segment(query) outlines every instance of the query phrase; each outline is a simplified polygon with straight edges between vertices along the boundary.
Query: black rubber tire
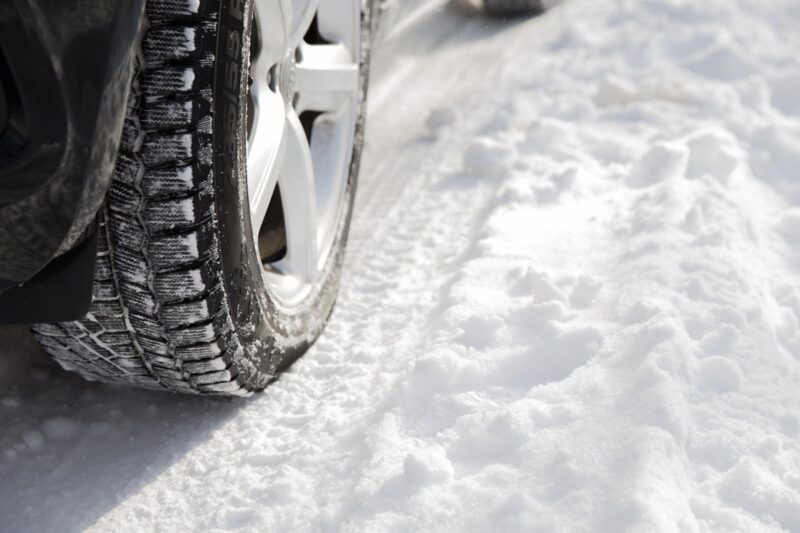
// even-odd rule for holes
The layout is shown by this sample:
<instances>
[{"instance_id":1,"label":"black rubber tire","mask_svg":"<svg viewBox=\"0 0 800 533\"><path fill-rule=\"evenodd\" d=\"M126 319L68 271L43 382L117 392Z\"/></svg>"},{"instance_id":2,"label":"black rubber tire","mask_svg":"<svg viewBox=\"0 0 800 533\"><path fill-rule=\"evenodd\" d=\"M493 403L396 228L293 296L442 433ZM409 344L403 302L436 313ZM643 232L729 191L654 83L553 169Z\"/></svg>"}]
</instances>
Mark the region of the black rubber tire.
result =
<instances>
[{"instance_id":1,"label":"black rubber tire","mask_svg":"<svg viewBox=\"0 0 800 533\"><path fill-rule=\"evenodd\" d=\"M547 9L552 0L484 0L486 10L490 15L498 17L506 17L523 16L541 13Z\"/></svg>"},{"instance_id":2,"label":"black rubber tire","mask_svg":"<svg viewBox=\"0 0 800 533\"><path fill-rule=\"evenodd\" d=\"M264 388L303 353L319 336L331 312L337 292L363 142L364 103L366 99L370 22L369 8L363 15L361 107L348 187L348 206L321 281L300 309L288 315L277 308L263 282L251 229L246 189L245 160L247 75L249 62L249 39L252 9L251 0L146 0L146 16L118 159L110 192L99 218L100 239L92 307L85 319L67 323L35 325L33 329L41 344L62 366L91 380L188 393L241 396Z\"/></svg>"}]
</instances>

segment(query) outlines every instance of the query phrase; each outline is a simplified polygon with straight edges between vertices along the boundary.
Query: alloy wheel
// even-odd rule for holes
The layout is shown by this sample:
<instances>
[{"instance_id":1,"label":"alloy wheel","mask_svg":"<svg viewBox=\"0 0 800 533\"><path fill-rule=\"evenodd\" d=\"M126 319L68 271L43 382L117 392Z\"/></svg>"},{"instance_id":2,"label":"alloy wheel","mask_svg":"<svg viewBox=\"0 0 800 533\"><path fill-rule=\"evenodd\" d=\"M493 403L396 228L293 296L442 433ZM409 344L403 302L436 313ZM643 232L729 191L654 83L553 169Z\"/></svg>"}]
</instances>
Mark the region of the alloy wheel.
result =
<instances>
[{"instance_id":1,"label":"alloy wheel","mask_svg":"<svg viewBox=\"0 0 800 533\"><path fill-rule=\"evenodd\" d=\"M251 50L250 87L248 102L247 182L252 226L261 261L264 282L273 300L287 312L298 306L314 289L321 276L346 212L347 190L359 107L361 27L360 0L255 0Z\"/></svg>"}]
</instances>

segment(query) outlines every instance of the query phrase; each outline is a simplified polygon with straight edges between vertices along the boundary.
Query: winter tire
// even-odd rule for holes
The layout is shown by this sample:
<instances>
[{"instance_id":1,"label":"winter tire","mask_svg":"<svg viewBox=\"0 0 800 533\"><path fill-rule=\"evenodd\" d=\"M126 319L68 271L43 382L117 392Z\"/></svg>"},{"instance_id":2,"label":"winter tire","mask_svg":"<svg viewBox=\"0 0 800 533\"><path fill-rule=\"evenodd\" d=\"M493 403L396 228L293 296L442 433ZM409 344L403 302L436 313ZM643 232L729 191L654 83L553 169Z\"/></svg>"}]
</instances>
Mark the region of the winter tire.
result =
<instances>
[{"instance_id":1,"label":"winter tire","mask_svg":"<svg viewBox=\"0 0 800 533\"><path fill-rule=\"evenodd\" d=\"M547 9L548 5L553 3L553 0L484 0L486 10L490 15L503 17L510 16L521 16L540 13Z\"/></svg>"},{"instance_id":2,"label":"winter tire","mask_svg":"<svg viewBox=\"0 0 800 533\"><path fill-rule=\"evenodd\" d=\"M64 367L92 380L198 394L241 395L262 389L316 341L328 318L336 298L362 147L371 12L357 0L148 0L136 74L131 88L125 125L111 189L99 218L99 248L91 310L85 318L76 322L36 325L34 331L43 346Z\"/></svg>"}]
</instances>

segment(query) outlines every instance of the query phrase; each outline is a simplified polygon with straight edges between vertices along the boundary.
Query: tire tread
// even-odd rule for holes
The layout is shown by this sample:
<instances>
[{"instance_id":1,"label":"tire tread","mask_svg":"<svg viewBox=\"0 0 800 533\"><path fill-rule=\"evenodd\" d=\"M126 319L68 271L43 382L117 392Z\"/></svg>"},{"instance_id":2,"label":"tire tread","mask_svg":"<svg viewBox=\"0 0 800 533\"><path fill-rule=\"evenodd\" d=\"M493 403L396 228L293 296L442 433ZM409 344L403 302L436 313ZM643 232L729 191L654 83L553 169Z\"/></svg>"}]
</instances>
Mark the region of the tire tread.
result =
<instances>
[{"instance_id":1,"label":"tire tread","mask_svg":"<svg viewBox=\"0 0 800 533\"><path fill-rule=\"evenodd\" d=\"M219 241L213 200L211 127L213 66L218 0L148 0L146 8L148 28L144 30L127 108L120 149L107 202L99 218L99 246L92 307L85 319L66 323L35 325L33 329L41 344L64 368L78 372L87 379L186 393L245 395L258 386L252 378L259 373L245 356L234 332L219 274Z\"/></svg>"}]
</instances>

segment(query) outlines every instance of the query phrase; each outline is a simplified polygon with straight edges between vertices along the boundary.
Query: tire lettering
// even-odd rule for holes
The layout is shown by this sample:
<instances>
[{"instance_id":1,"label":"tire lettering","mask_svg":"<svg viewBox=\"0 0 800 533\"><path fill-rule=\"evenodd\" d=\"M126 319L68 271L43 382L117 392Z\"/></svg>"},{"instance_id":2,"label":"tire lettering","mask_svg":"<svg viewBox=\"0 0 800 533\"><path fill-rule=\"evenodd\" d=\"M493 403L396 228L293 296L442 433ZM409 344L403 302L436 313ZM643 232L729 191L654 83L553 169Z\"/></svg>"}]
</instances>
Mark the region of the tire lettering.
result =
<instances>
[{"instance_id":1,"label":"tire lettering","mask_svg":"<svg viewBox=\"0 0 800 533\"><path fill-rule=\"evenodd\" d=\"M223 163L222 174L232 187L238 187L238 174L236 164L240 151L239 133L240 111L239 106L241 83L240 63L242 51L241 27L238 29L228 29L224 44L225 57L222 67L223 82L222 93L218 96L222 101L222 128L223 132L222 149L224 159ZM244 0L229 0L228 14L239 21L243 20Z\"/></svg>"},{"instance_id":2,"label":"tire lettering","mask_svg":"<svg viewBox=\"0 0 800 533\"><path fill-rule=\"evenodd\" d=\"M227 130L231 131L235 131L236 127L237 115L238 115L236 106L229 103L225 107L225 126Z\"/></svg>"},{"instance_id":3,"label":"tire lettering","mask_svg":"<svg viewBox=\"0 0 800 533\"><path fill-rule=\"evenodd\" d=\"M238 88L239 75L238 65L234 62L230 62L226 70L225 80L225 84L227 88L233 91Z\"/></svg>"},{"instance_id":4,"label":"tire lettering","mask_svg":"<svg viewBox=\"0 0 800 533\"><path fill-rule=\"evenodd\" d=\"M231 0L229 11L230 15L234 17L240 21L243 19L242 0Z\"/></svg>"},{"instance_id":5,"label":"tire lettering","mask_svg":"<svg viewBox=\"0 0 800 533\"><path fill-rule=\"evenodd\" d=\"M238 57L240 49L241 40L238 31L228 31L228 47L227 52L229 57L234 58Z\"/></svg>"}]
</instances>

